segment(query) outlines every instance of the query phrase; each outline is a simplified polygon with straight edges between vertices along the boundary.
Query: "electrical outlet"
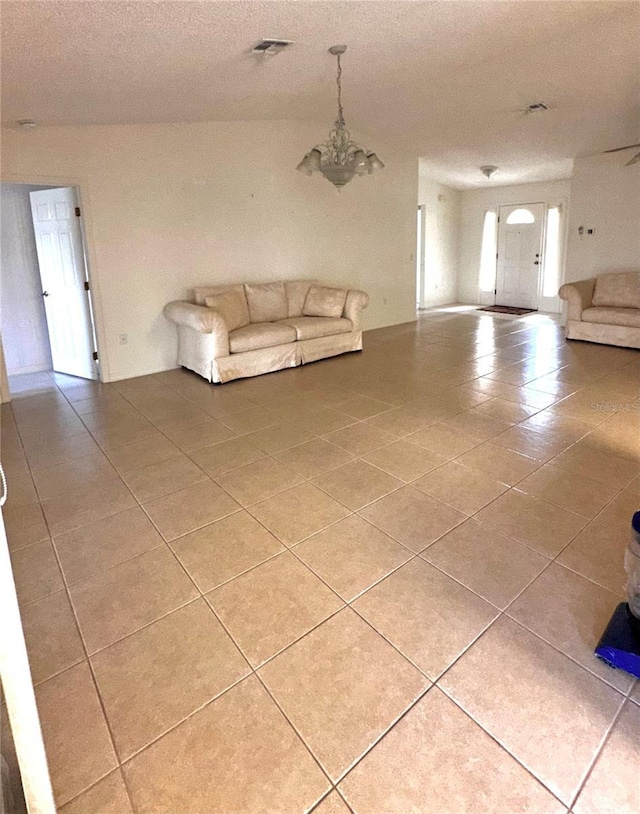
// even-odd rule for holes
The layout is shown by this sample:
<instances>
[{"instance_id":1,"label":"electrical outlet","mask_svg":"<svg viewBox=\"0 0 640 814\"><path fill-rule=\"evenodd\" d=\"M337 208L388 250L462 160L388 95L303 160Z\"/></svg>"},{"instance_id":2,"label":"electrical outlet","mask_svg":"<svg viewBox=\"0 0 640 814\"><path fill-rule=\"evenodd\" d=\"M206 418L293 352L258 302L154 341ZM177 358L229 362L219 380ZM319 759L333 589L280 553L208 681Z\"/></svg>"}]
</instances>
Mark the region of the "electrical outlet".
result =
<instances>
[{"instance_id":1,"label":"electrical outlet","mask_svg":"<svg viewBox=\"0 0 640 814\"><path fill-rule=\"evenodd\" d=\"M124 345L128 344L128 335L127 333L123 333L118 335L118 341L119 345Z\"/></svg>"}]
</instances>

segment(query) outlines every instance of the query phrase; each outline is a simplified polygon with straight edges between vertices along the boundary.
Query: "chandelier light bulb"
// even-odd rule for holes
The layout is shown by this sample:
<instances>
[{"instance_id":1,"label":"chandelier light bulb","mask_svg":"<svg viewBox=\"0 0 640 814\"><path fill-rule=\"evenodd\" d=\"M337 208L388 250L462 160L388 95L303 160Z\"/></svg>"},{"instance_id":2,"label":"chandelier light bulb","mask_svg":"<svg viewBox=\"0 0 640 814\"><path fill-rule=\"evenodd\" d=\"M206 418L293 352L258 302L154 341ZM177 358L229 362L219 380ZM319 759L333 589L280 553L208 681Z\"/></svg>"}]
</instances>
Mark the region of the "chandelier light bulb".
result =
<instances>
[{"instance_id":1,"label":"chandelier light bulb","mask_svg":"<svg viewBox=\"0 0 640 814\"><path fill-rule=\"evenodd\" d=\"M341 56L346 52L346 45L335 45L328 50L337 60L337 91L338 113L333 129L325 142L317 145L306 154L296 169L308 176L317 171L339 189L347 184L357 175L363 176L384 168L384 165L373 152L366 150L353 141L345 125L341 96Z\"/></svg>"}]
</instances>

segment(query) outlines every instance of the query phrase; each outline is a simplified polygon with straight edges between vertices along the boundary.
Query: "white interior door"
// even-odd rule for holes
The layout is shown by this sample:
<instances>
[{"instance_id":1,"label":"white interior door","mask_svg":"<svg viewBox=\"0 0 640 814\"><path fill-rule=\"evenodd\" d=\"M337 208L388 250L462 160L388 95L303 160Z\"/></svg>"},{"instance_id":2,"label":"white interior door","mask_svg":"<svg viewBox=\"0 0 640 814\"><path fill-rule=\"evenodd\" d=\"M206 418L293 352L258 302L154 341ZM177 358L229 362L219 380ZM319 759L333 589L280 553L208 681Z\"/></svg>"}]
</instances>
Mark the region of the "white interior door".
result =
<instances>
[{"instance_id":1,"label":"white interior door","mask_svg":"<svg viewBox=\"0 0 640 814\"><path fill-rule=\"evenodd\" d=\"M95 345L80 221L75 188L68 187L30 192L31 205L37 251L54 371L86 378L97 379L97 369L94 357Z\"/></svg>"},{"instance_id":2,"label":"white interior door","mask_svg":"<svg viewBox=\"0 0 640 814\"><path fill-rule=\"evenodd\" d=\"M537 309L540 273L542 266L542 242L545 207L543 203L536 203L500 207L499 212L496 304L516 307Z\"/></svg>"}]
</instances>

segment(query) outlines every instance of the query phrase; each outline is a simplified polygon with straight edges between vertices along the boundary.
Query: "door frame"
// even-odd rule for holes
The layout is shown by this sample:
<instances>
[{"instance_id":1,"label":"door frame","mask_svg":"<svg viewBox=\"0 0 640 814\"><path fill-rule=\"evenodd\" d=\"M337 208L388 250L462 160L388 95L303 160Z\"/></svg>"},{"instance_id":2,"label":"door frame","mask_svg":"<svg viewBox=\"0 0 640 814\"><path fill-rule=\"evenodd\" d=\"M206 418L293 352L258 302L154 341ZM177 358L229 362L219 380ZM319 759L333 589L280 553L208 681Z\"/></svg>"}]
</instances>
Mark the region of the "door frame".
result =
<instances>
[{"instance_id":1,"label":"door frame","mask_svg":"<svg viewBox=\"0 0 640 814\"><path fill-rule=\"evenodd\" d=\"M499 251L501 229L506 225L506 221L502 223L501 209L525 208L535 206L543 206L543 211L540 235L540 249L538 269L536 285L536 310L539 310L541 296L544 267L544 250L546 243L547 214L549 206L545 201L529 201L529 202L510 204L499 204L497 207L497 219L496 246ZM493 305L497 304L497 292L499 260L499 256L497 253L496 258L496 273L494 286Z\"/></svg>"},{"instance_id":2,"label":"door frame","mask_svg":"<svg viewBox=\"0 0 640 814\"><path fill-rule=\"evenodd\" d=\"M8 183L57 187L74 187L81 211L80 224L83 246L86 276L89 286L89 300L92 319L95 345L98 355L98 379L93 381L103 382L110 381L110 368L106 349L107 345L102 299L97 274L92 272L97 266L93 249L93 226L90 215L89 195L85 192L89 181L84 177L52 176L35 173L29 175L10 173L0 173L0 183Z\"/></svg>"},{"instance_id":3,"label":"door frame","mask_svg":"<svg viewBox=\"0 0 640 814\"><path fill-rule=\"evenodd\" d=\"M559 265L558 290L565 281L568 246L569 212L569 199L565 196L554 197L542 201L545 208L542 243L542 256L543 262L540 267L538 278L538 310L542 313L562 314L562 302L558 296L551 298L542 296L544 273L544 264L547 241L547 216L548 210L555 207L559 208L561 217L560 224L558 261ZM501 207L521 206L526 207L527 203L512 202L508 195L506 202L500 202L486 207L482 213L482 221L479 229L480 241L478 254L480 258L482 249L482 225L487 211L494 211L498 218ZM491 305L496 304L497 272L497 257L494 269L494 282L491 291L482 290L478 284L477 302L482 305ZM496 223L496 249L498 245L498 238L499 223ZM550 305L554 310L549 310ZM529 203L541 203L539 201Z\"/></svg>"},{"instance_id":4,"label":"door frame","mask_svg":"<svg viewBox=\"0 0 640 814\"><path fill-rule=\"evenodd\" d=\"M426 256L425 249L426 225L426 204L419 204L417 208L416 223L416 302L417 310L424 309L425 295Z\"/></svg>"}]
</instances>

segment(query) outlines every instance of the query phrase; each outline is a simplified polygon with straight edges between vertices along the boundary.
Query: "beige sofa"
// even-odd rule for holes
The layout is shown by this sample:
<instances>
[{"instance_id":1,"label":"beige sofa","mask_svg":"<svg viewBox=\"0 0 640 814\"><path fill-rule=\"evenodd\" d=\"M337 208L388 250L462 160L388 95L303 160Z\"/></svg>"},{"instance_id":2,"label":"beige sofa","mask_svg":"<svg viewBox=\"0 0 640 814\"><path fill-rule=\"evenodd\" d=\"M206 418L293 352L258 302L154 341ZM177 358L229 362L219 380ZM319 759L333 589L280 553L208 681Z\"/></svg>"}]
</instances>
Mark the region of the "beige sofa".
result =
<instances>
[{"instance_id":1,"label":"beige sofa","mask_svg":"<svg viewBox=\"0 0 640 814\"><path fill-rule=\"evenodd\" d=\"M559 289L559 296L568 302L568 309L565 333L567 338L640 349L640 272L617 272L610 273L564 285Z\"/></svg>"},{"instance_id":2,"label":"beige sofa","mask_svg":"<svg viewBox=\"0 0 640 814\"><path fill-rule=\"evenodd\" d=\"M307 279L263 284L241 284L226 286L204 286L194 288L194 302L173 302L164 307L165 316L178 326L178 364L195 372L212 382L219 383L293 367L327 357L362 349L361 311L368 306L368 295L361 291L338 288Z\"/></svg>"}]
</instances>

